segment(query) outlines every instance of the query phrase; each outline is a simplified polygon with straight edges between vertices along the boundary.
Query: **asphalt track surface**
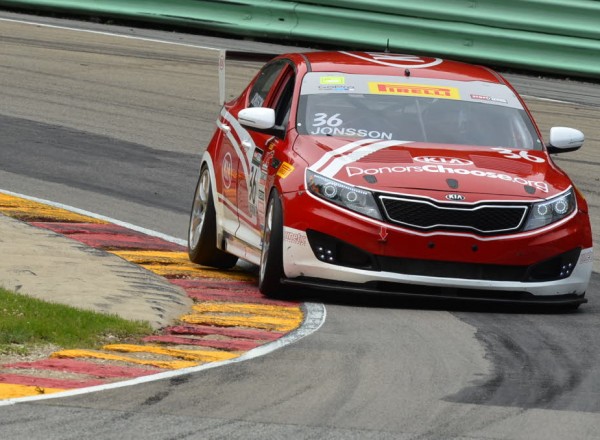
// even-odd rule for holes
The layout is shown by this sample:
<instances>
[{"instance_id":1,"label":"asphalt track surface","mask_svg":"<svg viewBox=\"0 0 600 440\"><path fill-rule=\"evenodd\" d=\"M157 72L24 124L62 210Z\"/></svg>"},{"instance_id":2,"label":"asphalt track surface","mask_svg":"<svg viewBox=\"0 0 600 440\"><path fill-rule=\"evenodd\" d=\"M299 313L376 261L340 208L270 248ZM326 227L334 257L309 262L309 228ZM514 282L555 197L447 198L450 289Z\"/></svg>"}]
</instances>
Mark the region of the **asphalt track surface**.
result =
<instances>
[{"instance_id":1,"label":"asphalt track surface","mask_svg":"<svg viewBox=\"0 0 600 440\"><path fill-rule=\"evenodd\" d=\"M396 298L308 292L303 299L325 303L328 318L321 330L297 343L257 359L178 378L92 394L2 407L0 411L0 438L56 439L115 438L172 439L199 438L255 438L526 439L600 439L600 278L595 272L585 305L575 314L440 302L416 302ZM175 45L0 21L0 84L3 96L0 108L0 188L75 206L183 239L202 149L210 134L218 107L216 103L214 52L182 44L209 46L251 44L176 34L125 29L120 31L180 43ZM595 84L510 76L522 94L573 103L527 99L545 134L551 124L580 127L588 137L582 150L558 159L589 199L597 238L600 230L599 149L600 92ZM240 86L257 66L231 64L232 86Z\"/></svg>"}]
</instances>

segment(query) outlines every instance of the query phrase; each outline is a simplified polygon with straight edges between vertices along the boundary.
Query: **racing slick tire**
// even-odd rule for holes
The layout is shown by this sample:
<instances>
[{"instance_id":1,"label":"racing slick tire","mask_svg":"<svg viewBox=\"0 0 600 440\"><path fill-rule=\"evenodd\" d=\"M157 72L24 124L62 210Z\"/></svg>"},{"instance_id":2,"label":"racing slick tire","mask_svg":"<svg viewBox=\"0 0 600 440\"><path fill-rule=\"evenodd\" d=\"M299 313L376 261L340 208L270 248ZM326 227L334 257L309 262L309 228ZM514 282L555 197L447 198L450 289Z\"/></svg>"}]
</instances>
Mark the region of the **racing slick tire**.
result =
<instances>
[{"instance_id":1,"label":"racing slick tire","mask_svg":"<svg viewBox=\"0 0 600 440\"><path fill-rule=\"evenodd\" d=\"M264 233L259 272L259 291L265 295L273 297L282 296L282 287L281 282L283 275L283 215L281 202L277 190L271 191L265 217Z\"/></svg>"},{"instance_id":2,"label":"racing slick tire","mask_svg":"<svg viewBox=\"0 0 600 440\"><path fill-rule=\"evenodd\" d=\"M221 269L227 269L233 267L236 263L238 258L217 248L216 219L216 213L212 194L210 174L208 168L205 164L201 170L200 176L197 184L194 196L194 200L190 217L188 236L188 252L190 260L195 263Z\"/></svg>"}]
</instances>

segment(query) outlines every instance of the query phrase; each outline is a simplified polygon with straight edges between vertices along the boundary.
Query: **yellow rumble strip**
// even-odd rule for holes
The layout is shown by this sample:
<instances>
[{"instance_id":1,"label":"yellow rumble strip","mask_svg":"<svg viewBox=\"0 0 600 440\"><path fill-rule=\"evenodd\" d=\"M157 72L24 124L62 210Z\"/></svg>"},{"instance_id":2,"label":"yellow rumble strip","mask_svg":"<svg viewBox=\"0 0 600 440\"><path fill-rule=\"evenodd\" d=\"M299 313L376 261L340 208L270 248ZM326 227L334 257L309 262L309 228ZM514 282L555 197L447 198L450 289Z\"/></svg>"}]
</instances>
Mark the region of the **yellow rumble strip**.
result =
<instances>
[{"instance_id":1,"label":"yellow rumble strip","mask_svg":"<svg viewBox=\"0 0 600 440\"><path fill-rule=\"evenodd\" d=\"M36 386L21 385L7 384L0 383L0 396L2 396L2 399L19 398L23 397L36 396L42 394L48 394L60 392L65 391L64 389L50 388L44 388Z\"/></svg>"},{"instance_id":2,"label":"yellow rumble strip","mask_svg":"<svg viewBox=\"0 0 600 440\"><path fill-rule=\"evenodd\" d=\"M74 359L81 358L88 358L104 360L118 361L142 365L153 366L158 368L175 370L177 369L193 367L199 365L199 362L183 361L179 360L175 361L146 360L123 356L116 355L88 350L63 350L51 354L50 358L70 358Z\"/></svg>"},{"instance_id":3,"label":"yellow rumble strip","mask_svg":"<svg viewBox=\"0 0 600 440\"><path fill-rule=\"evenodd\" d=\"M139 265L152 272L158 275L170 277L199 277L220 280L254 281L255 277L251 274L238 270L230 270L226 271L200 266L195 264L190 261L187 253L183 252L159 251L109 251L112 253L126 260Z\"/></svg>"},{"instance_id":4,"label":"yellow rumble strip","mask_svg":"<svg viewBox=\"0 0 600 440\"><path fill-rule=\"evenodd\" d=\"M303 313L299 308L253 304L227 303L201 303L193 306L194 313L180 317L181 321L191 324L207 325L223 327L236 327L240 326L265 330L287 332L293 330L299 326L303 319Z\"/></svg>"},{"instance_id":5,"label":"yellow rumble strip","mask_svg":"<svg viewBox=\"0 0 600 440\"><path fill-rule=\"evenodd\" d=\"M51 218L55 221L74 222L81 222L99 224L106 224L107 222L78 214L62 209L32 201L0 193L0 208L3 214L13 217L17 217L21 219Z\"/></svg>"},{"instance_id":6,"label":"yellow rumble strip","mask_svg":"<svg viewBox=\"0 0 600 440\"><path fill-rule=\"evenodd\" d=\"M202 303L193 305L192 309L196 312L203 313L233 313L249 315L255 315L279 317L285 318L302 320L302 313L300 309L296 307L288 307L259 304L232 303Z\"/></svg>"},{"instance_id":7,"label":"yellow rumble strip","mask_svg":"<svg viewBox=\"0 0 600 440\"><path fill-rule=\"evenodd\" d=\"M179 319L187 323L228 327L242 326L265 330L287 332L297 328L301 323L303 319L303 314L300 308L258 304L226 303L207 303L194 304L193 308L194 314L186 315Z\"/></svg>"},{"instance_id":8,"label":"yellow rumble strip","mask_svg":"<svg viewBox=\"0 0 600 440\"><path fill-rule=\"evenodd\" d=\"M179 358L190 361L211 362L232 359L238 357L238 355L234 353L220 351L200 350L186 350L167 348L156 346L150 346L126 344L112 344L102 347L105 350L134 353L148 353L173 357Z\"/></svg>"}]
</instances>

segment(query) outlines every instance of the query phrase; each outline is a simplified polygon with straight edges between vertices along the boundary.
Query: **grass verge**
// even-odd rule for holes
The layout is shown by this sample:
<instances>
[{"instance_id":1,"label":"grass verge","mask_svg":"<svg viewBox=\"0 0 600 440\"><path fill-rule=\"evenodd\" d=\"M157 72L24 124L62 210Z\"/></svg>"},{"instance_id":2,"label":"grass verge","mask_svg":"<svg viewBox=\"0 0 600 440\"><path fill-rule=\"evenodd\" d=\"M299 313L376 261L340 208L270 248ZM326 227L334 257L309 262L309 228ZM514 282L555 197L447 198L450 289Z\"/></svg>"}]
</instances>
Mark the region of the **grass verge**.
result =
<instances>
[{"instance_id":1,"label":"grass verge","mask_svg":"<svg viewBox=\"0 0 600 440\"><path fill-rule=\"evenodd\" d=\"M108 315L80 309L64 305L42 301L28 296L19 294L0 288L0 355L7 354L27 355L30 349L39 346L52 344L65 349L72 348L97 348L106 343L133 339L152 334L153 331L149 323L140 321L129 321L114 315Z\"/></svg>"}]
</instances>

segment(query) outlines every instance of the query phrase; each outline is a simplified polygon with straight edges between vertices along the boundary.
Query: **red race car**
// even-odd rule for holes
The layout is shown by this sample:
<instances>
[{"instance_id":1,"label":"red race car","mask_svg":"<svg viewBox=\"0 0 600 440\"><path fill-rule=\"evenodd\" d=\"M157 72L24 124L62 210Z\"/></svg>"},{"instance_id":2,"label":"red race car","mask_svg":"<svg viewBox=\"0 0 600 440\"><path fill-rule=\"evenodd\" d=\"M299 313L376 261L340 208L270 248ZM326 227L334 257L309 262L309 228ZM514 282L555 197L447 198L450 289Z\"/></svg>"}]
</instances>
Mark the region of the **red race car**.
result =
<instances>
[{"instance_id":1,"label":"red race car","mask_svg":"<svg viewBox=\"0 0 600 440\"><path fill-rule=\"evenodd\" d=\"M194 263L220 268L234 267L239 257L259 266L259 289L266 295L284 294L288 285L403 294L574 306L582 304L592 271L592 237L586 200L567 176L553 161L550 154L576 150L584 143L581 131L563 127L552 127L547 146L522 99L503 77L488 68L434 58L387 53L343 52L316 52L280 55L266 64L238 98L224 104L216 123L217 128L202 159L189 227L189 256Z\"/></svg>"}]
</instances>

